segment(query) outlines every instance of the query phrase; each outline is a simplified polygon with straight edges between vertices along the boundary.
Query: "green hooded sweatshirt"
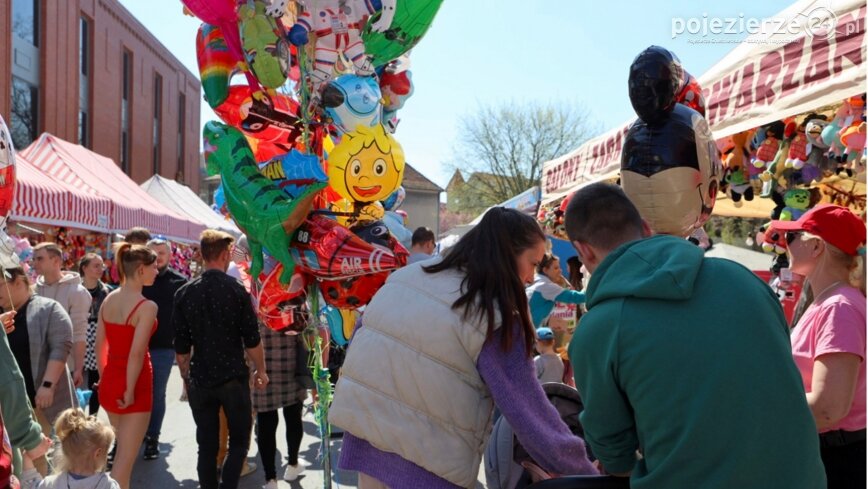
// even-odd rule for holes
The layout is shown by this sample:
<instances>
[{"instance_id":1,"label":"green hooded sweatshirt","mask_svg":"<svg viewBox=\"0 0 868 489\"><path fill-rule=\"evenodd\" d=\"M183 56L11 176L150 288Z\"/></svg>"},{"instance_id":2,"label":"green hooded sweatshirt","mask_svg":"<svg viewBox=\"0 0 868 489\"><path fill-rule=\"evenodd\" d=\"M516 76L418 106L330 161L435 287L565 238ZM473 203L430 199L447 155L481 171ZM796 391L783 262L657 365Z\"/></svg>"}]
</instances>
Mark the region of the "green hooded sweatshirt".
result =
<instances>
[{"instance_id":1,"label":"green hooded sweatshirt","mask_svg":"<svg viewBox=\"0 0 868 489\"><path fill-rule=\"evenodd\" d=\"M27 394L23 376L14 357L9 345L5 330L0 325L0 405L3 411L3 421L13 449L15 474L20 475L22 466L20 450L31 450L37 447L42 441L42 431L40 425L33 419L31 407Z\"/></svg>"},{"instance_id":2,"label":"green hooded sweatshirt","mask_svg":"<svg viewBox=\"0 0 868 489\"><path fill-rule=\"evenodd\" d=\"M605 258L592 276L587 291L588 314L584 315L568 349L585 409L581 416L587 442L606 470L613 473L632 472L631 489L706 489L759 488L817 489L827 487L815 424L791 353L788 331L780 303L768 286L746 268L725 259L705 258L702 250L686 240L668 236L657 236L622 245ZM640 449L644 457L637 463L635 451Z\"/></svg>"}]
</instances>

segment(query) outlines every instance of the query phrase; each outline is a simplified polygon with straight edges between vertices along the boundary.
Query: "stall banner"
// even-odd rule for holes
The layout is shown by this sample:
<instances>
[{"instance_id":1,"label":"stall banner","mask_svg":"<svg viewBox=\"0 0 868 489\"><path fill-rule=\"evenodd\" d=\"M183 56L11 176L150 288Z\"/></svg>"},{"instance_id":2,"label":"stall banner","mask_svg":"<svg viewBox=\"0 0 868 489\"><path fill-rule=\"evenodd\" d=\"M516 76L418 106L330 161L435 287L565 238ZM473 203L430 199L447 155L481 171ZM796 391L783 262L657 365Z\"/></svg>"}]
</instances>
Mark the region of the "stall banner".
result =
<instances>
[{"instance_id":1,"label":"stall banner","mask_svg":"<svg viewBox=\"0 0 868 489\"><path fill-rule=\"evenodd\" d=\"M750 36L698 79L707 105L706 117L715 138L719 139L766 123L809 111L865 92L866 76L866 4L857 0L838 0L832 1L804 0L796 3L773 18L786 19L785 25L795 27ZM583 184L608 178L620 168L621 148L631 120L584 144L572 152L544 164L542 177L543 205L570 194ZM819 7L834 12L834 28L824 32L815 32L805 26Z\"/></svg>"}]
</instances>

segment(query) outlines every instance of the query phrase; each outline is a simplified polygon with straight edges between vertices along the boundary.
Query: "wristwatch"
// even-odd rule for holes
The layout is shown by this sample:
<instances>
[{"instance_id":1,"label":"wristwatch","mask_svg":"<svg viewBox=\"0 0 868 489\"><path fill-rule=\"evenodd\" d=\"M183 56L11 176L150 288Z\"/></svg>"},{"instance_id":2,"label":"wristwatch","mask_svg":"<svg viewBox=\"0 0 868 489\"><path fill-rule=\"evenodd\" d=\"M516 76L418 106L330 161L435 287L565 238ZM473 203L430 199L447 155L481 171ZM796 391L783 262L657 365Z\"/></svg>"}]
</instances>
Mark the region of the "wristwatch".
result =
<instances>
[{"instance_id":1,"label":"wristwatch","mask_svg":"<svg viewBox=\"0 0 868 489\"><path fill-rule=\"evenodd\" d=\"M44 381L43 380L42 387L48 388L51 388L53 384L51 381L46 381L48 380Z\"/></svg>"}]
</instances>

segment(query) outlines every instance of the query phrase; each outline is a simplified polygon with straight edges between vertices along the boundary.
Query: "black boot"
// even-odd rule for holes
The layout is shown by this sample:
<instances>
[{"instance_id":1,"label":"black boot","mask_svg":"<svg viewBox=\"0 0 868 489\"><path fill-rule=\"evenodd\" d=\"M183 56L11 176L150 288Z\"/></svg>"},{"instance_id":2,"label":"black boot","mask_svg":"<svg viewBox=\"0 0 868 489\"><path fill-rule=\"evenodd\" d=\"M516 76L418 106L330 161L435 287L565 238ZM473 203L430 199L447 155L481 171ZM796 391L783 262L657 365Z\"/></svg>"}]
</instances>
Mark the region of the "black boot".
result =
<instances>
[{"instance_id":1,"label":"black boot","mask_svg":"<svg viewBox=\"0 0 868 489\"><path fill-rule=\"evenodd\" d=\"M154 460L159 458L159 443L158 438L154 437L146 436L144 442L144 447L143 460Z\"/></svg>"}]
</instances>

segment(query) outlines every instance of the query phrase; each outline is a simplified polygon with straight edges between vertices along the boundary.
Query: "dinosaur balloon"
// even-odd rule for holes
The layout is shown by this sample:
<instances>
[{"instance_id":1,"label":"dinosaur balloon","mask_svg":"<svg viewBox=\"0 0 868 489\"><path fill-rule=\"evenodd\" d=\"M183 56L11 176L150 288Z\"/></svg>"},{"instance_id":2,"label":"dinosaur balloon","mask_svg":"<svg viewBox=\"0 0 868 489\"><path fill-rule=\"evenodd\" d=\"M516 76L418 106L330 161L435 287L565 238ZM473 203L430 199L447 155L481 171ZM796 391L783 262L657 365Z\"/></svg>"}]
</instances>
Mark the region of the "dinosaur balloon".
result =
<instances>
[{"instance_id":1,"label":"dinosaur balloon","mask_svg":"<svg viewBox=\"0 0 868 489\"><path fill-rule=\"evenodd\" d=\"M310 211L316 194L325 187L325 183L313 183L291 200L275 183L260 173L252 152L242 132L214 120L206 124L203 133L206 166L210 175L221 174L227 208L237 224L246 234L252 258L250 274L257 278L263 267L263 246L284 266L279 282L287 284L293 275L295 263L290 252L292 235Z\"/></svg>"}]
</instances>

